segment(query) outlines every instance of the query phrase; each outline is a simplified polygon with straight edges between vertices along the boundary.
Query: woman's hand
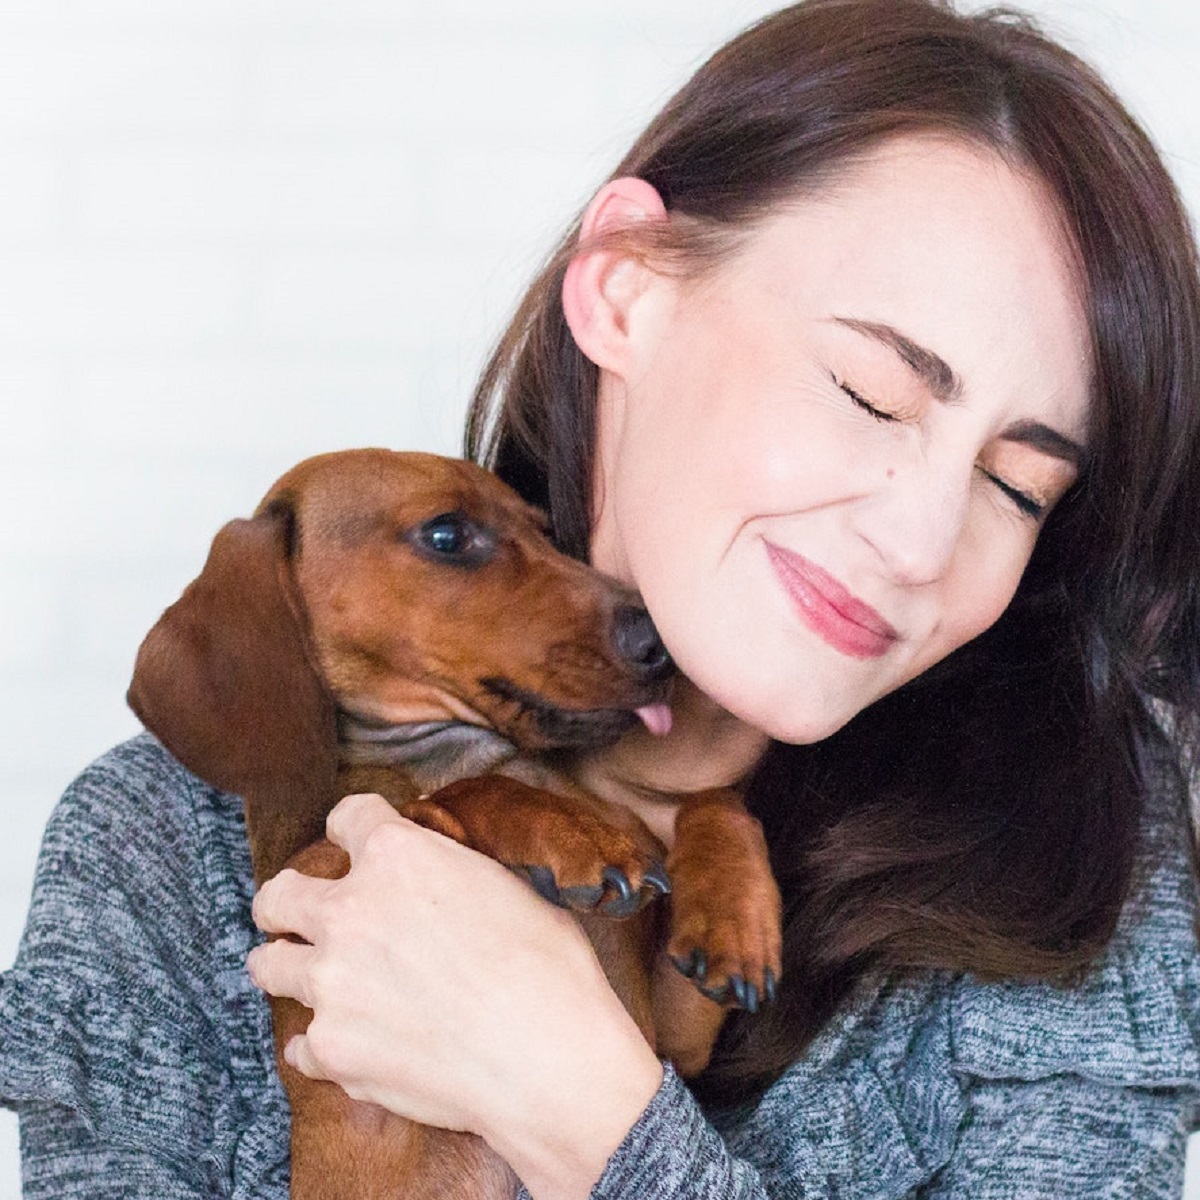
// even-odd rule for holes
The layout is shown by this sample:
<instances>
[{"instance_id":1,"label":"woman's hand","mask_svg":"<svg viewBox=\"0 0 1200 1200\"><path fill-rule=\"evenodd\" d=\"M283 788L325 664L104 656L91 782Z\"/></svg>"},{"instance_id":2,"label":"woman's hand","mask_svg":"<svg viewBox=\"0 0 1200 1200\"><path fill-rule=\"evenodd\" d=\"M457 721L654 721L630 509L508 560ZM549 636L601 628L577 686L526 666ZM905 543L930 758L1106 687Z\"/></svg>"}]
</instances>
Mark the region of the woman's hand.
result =
<instances>
[{"instance_id":1,"label":"woman's hand","mask_svg":"<svg viewBox=\"0 0 1200 1200\"><path fill-rule=\"evenodd\" d=\"M296 998L315 1014L306 1034L293 1039L284 1051L289 1063L309 1076L335 1081L351 1095L423 1123L478 1133L509 1161L535 1197L584 1196L662 1081L661 1065L615 997L578 925L499 864L402 818L381 797L362 795L344 798L328 817L328 836L350 854L352 869L342 880L319 880L286 871L263 886L254 902L254 920L265 932L298 934L310 945L280 940L255 948L247 962L253 981L271 993Z\"/></svg>"}]
</instances>

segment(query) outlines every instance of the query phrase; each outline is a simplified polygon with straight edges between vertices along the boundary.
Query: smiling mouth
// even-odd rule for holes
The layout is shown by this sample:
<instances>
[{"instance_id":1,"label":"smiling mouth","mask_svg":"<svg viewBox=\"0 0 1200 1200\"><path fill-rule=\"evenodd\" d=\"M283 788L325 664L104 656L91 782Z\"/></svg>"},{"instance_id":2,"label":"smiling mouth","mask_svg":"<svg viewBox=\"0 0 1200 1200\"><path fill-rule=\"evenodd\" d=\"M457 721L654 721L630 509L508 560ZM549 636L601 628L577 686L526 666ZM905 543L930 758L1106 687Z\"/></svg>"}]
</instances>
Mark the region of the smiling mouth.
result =
<instances>
[{"instance_id":1,"label":"smiling mouth","mask_svg":"<svg viewBox=\"0 0 1200 1200\"><path fill-rule=\"evenodd\" d=\"M801 555L764 541L771 565L803 622L827 643L842 654L858 659L880 658L899 638L899 634L874 608L857 598L833 576Z\"/></svg>"}]
</instances>

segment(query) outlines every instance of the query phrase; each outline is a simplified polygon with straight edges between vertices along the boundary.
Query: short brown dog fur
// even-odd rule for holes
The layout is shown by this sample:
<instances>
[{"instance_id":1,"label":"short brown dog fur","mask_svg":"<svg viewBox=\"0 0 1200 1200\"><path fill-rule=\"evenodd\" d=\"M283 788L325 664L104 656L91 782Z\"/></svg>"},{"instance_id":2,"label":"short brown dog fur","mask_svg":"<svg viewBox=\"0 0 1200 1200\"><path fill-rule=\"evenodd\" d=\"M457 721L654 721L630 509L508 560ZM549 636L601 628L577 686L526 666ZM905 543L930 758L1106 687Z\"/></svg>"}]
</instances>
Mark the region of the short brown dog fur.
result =
<instances>
[{"instance_id":1,"label":"short brown dog fur","mask_svg":"<svg viewBox=\"0 0 1200 1200\"><path fill-rule=\"evenodd\" d=\"M704 1068L726 1006L770 1000L779 970L780 904L760 830L733 792L718 790L683 798L666 867L672 894L664 904L663 847L633 813L584 793L561 769L572 753L610 743L639 720L635 710L664 698L670 665L634 594L550 547L540 516L493 476L471 463L428 455L364 449L304 461L278 481L250 520L233 521L218 533L203 571L146 637L128 698L145 725L196 775L243 798L256 881L261 884L286 865L330 879L346 872L347 856L323 838L325 816L340 796L365 791L382 793L401 813L521 871L549 898L576 911L614 988L658 1053L689 1075ZM288 999L271 999L278 1063L292 1110L292 1189L296 1200L507 1200L517 1189L511 1169L478 1137L420 1126L354 1100L333 1084L309 1080L285 1064L281 1048L310 1020L311 1012Z\"/></svg>"}]
</instances>

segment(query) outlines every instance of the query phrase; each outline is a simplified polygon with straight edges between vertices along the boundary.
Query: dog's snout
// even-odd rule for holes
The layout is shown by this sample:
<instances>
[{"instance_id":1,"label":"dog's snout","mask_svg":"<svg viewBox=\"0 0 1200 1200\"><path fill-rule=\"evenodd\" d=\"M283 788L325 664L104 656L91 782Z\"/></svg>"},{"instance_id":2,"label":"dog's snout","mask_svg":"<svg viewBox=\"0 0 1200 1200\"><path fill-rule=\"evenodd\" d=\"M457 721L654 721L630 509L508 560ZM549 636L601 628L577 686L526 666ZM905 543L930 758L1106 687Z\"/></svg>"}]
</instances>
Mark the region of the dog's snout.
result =
<instances>
[{"instance_id":1,"label":"dog's snout","mask_svg":"<svg viewBox=\"0 0 1200 1200\"><path fill-rule=\"evenodd\" d=\"M644 609L627 606L616 609L613 624L613 642L620 657L635 668L649 681L664 678L672 669L671 660L648 613Z\"/></svg>"}]
</instances>

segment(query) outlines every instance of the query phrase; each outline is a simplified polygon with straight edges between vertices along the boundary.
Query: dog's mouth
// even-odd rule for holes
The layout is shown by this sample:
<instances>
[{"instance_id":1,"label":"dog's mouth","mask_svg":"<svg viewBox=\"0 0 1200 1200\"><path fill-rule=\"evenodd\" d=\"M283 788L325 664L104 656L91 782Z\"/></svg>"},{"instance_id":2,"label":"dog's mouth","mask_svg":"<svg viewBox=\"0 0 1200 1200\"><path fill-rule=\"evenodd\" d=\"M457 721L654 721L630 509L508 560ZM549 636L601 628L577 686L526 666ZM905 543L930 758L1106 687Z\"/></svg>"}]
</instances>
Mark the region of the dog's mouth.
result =
<instances>
[{"instance_id":1,"label":"dog's mouth","mask_svg":"<svg viewBox=\"0 0 1200 1200\"><path fill-rule=\"evenodd\" d=\"M642 722L652 734L665 735L671 727L671 712L663 697L663 689L653 698L633 708L570 709L552 702L544 696L501 677L488 677L479 681L488 695L516 709L513 715L503 720L493 718L497 729L524 747L531 749L590 749L611 744Z\"/></svg>"}]
</instances>

